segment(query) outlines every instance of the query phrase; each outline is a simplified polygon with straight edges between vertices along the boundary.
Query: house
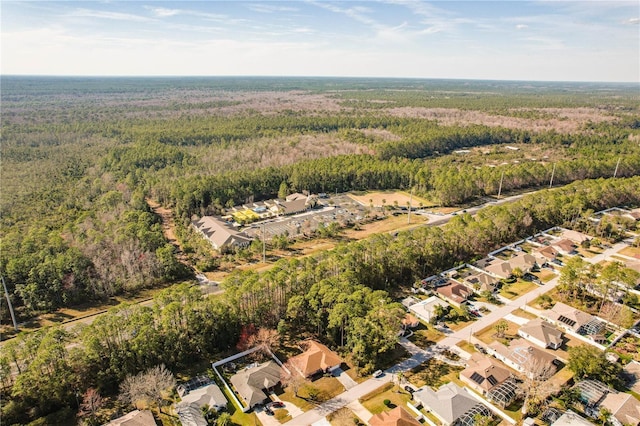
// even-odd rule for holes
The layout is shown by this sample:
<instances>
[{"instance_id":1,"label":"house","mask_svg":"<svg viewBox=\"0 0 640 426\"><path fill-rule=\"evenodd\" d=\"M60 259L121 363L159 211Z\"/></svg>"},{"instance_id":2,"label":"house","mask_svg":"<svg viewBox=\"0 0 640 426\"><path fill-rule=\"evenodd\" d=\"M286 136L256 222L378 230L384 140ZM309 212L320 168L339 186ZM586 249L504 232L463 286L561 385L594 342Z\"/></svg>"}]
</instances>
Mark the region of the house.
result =
<instances>
[{"instance_id":1,"label":"house","mask_svg":"<svg viewBox=\"0 0 640 426\"><path fill-rule=\"evenodd\" d=\"M523 274L531 271L536 265L536 259L533 255L526 253L519 253L519 254L511 258L507 261L512 272L518 268Z\"/></svg>"},{"instance_id":2,"label":"house","mask_svg":"<svg viewBox=\"0 0 640 426\"><path fill-rule=\"evenodd\" d=\"M626 383L629 388L636 393L640 394L640 363L636 361L631 361L624 367L622 372Z\"/></svg>"},{"instance_id":3,"label":"house","mask_svg":"<svg viewBox=\"0 0 640 426\"><path fill-rule=\"evenodd\" d=\"M260 403L262 403L268 398L264 390L269 390L279 383L282 371L281 367L272 360L257 366L248 368L232 376L230 380L237 392L244 401L247 410Z\"/></svg>"},{"instance_id":4,"label":"house","mask_svg":"<svg viewBox=\"0 0 640 426\"><path fill-rule=\"evenodd\" d=\"M107 426L157 426L155 420L151 411L145 410L141 411L139 410L135 410L123 416L113 420L104 425Z\"/></svg>"},{"instance_id":5,"label":"house","mask_svg":"<svg viewBox=\"0 0 640 426\"><path fill-rule=\"evenodd\" d=\"M566 239L561 239L556 242L553 242L550 246L556 249L559 253L567 255L568 254L572 254L575 252L576 246L573 241L570 240L565 238Z\"/></svg>"},{"instance_id":6,"label":"house","mask_svg":"<svg viewBox=\"0 0 640 426\"><path fill-rule=\"evenodd\" d=\"M570 331L584 335L596 335L600 333L604 327L604 323L593 316L580 310L574 308L561 302L557 302L552 309L544 312L547 319L556 325Z\"/></svg>"},{"instance_id":7,"label":"house","mask_svg":"<svg viewBox=\"0 0 640 426\"><path fill-rule=\"evenodd\" d=\"M211 245L214 249L222 251L234 248L246 247L251 244L251 239L231 226L211 216L204 216L198 220L193 220L192 225L196 231L202 235Z\"/></svg>"},{"instance_id":8,"label":"house","mask_svg":"<svg viewBox=\"0 0 640 426\"><path fill-rule=\"evenodd\" d=\"M554 356L534 346L530 343L523 339L515 339L510 342L508 347L498 342L492 342L487 348L488 353L492 355L513 369L530 377L540 376L549 377L556 371L555 358Z\"/></svg>"},{"instance_id":9,"label":"house","mask_svg":"<svg viewBox=\"0 0 640 426\"><path fill-rule=\"evenodd\" d=\"M407 313L402 321L402 325L404 330L408 328L413 328L417 327L420 323L418 318L413 315L409 313Z\"/></svg>"},{"instance_id":10,"label":"house","mask_svg":"<svg viewBox=\"0 0 640 426\"><path fill-rule=\"evenodd\" d=\"M587 420L576 413L570 410L561 415L556 421L551 424L551 426L593 426L593 424Z\"/></svg>"},{"instance_id":11,"label":"house","mask_svg":"<svg viewBox=\"0 0 640 426\"><path fill-rule=\"evenodd\" d=\"M518 331L518 335L542 348L559 349L563 342L563 333L548 322L540 318L536 318L521 326Z\"/></svg>"},{"instance_id":12,"label":"house","mask_svg":"<svg viewBox=\"0 0 640 426\"><path fill-rule=\"evenodd\" d=\"M382 412L373 416L369 421L369 425L374 426L422 426L422 424L417 420L407 411L401 407L397 407L392 410L387 412Z\"/></svg>"},{"instance_id":13,"label":"house","mask_svg":"<svg viewBox=\"0 0 640 426\"><path fill-rule=\"evenodd\" d=\"M534 249L532 254L536 260L539 265L543 265L547 263L552 262L556 259L559 253L557 249L552 246L545 246Z\"/></svg>"},{"instance_id":14,"label":"house","mask_svg":"<svg viewBox=\"0 0 640 426\"><path fill-rule=\"evenodd\" d=\"M227 405L227 399L216 384L212 383L190 391L182 396L182 401L176 405L176 411L180 419L183 426L206 426L207 423L202 413L202 407L207 406L211 409L218 411L225 409Z\"/></svg>"},{"instance_id":15,"label":"house","mask_svg":"<svg viewBox=\"0 0 640 426\"><path fill-rule=\"evenodd\" d=\"M487 395L490 391L503 383L511 377L511 371L506 368L494 359L482 355L478 353L474 353L472 357L467 362L467 367L459 373L460 379L471 388L483 395Z\"/></svg>"},{"instance_id":16,"label":"house","mask_svg":"<svg viewBox=\"0 0 640 426\"><path fill-rule=\"evenodd\" d=\"M510 277L512 273L512 269L510 263L499 259L495 259L495 260L487 264L484 268L486 272L500 279L506 279Z\"/></svg>"},{"instance_id":17,"label":"house","mask_svg":"<svg viewBox=\"0 0 640 426\"><path fill-rule=\"evenodd\" d=\"M413 394L413 398L422 404L424 408L432 413L442 424L446 426L459 424L468 417L472 418L478 413L482 415L489 416L490 414L489 410L465 390L454 383L451 382L441 386L436 393L427 386L420 389Z\"/></svg>"},{"instance_id":18,"label":"house","mask_svg":"<svg viewBox=\"0 0 640 426\"><path fill-rule=\"evenodd\" d=\"M279 213L286 215L291 215L301 213L308 209L307 198L306 196L303 198L299 198L294 200L288 201L276 201L279 208Z\"/></svg>"},{"instance_id":19,"label":"house","mask_svg":"<svg viewBox=\"0 0 640 426\"><path fill-rule=\"evenodd\" d=\"M473 291L467 287L461 284L453 283L446 286L437 288L436 291L439 295L452 304L457 307L459 307L467 301L467 298L473 295Z\"/></svg>"},{"instance_id":20,"label":"house","mask_svg":"<svg viewBox=\"0 0 640 426\"><path fill-rule=\"evenodd\" d=\"M445 310L449 308L448 304L436 296L432 296L427 299L410 306L409 310L413 313L420 319L428 323L433 318L436 311L436 306L440 306Z\"/></svg>"},{"instance_id":21,"label":"house","mask_svg":"<svg viewBox=\"0 0 640 426\"><path fill-rule=\"evenodd\" d=\"M568 239L575 243L579 245L586 241L590 241L592 238L590 236L580 232L572 230L565 230L567 229L563 230L561 234L561 238L566 239Z\"/></svg>"},{"instance_id":22,"label":"house","mask_svg":"<svg viewBox=\"0 0 640 426\"><path fill-rule=\"evenodd\" d=\"M306 202L307 198L307 195L300 193L294 193L285 197L285 201L289 202L304 199Z\"/></svg>"},{"instance_id":23,"label":"house","mask_svg":"<svg viewBox=\"0 0 640 426\"><path fill-rule=\"evenodd\" d=\"M611 414L609 420L614 426L632 425L636 425L640 424L640 402L633 395L616 391L607 393L603 401L599 404L599 408L608 410Z\"/></svg>"},{"instance_id":24,"label":"house","mask_svg":"<svg viewBox=\"0 0 640 426\"><path fill-rule=\"evenodd\" d=\"M492 293L497 290L498 279L486 273L482 272L478 272L465 278L464 283L470 287L480 292L488 291Z\"/></svg>"},{"instance_id":25,"label":"house","mask_svg":"<svg viewBox=\"0 0 640 426\"><path fill-rule=\"evenodd\" d=\"M316 341L308 340L299 345L304 348L304 352L290 359L291 363L296 366L304 377L310 377L318 373L331 372L340 367L343 361L337 354L324 345Z\"/></svg>"}]
</instances>

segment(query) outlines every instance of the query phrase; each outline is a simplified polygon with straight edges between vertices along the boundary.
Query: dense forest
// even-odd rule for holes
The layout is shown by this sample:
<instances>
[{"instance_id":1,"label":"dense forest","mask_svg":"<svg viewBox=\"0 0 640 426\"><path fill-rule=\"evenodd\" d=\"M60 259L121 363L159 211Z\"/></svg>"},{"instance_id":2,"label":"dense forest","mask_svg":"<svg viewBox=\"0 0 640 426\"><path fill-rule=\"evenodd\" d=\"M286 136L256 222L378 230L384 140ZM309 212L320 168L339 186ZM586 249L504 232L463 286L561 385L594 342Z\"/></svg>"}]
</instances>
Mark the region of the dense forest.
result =
<instances>
[{"instance_id":1,"label":"dense forest","mask_svg":"<svg viewBox=\"0 0 640 426\"><path fill-rule=\"evenodd\" d=\"M0 205L2 236L0 270L22 321L43 312L88 302L100 303L111 297L189 277L193 270L176 259L175 248L166 241L159 219L147 204L148 197L171 209L180 227L192 216L220 212L223 207L274 197L283 183L292 191L333 192L374 189L409 189L441 206L458 205L501 192L546 187L553 177L554 186L598 177L629 177L640 173L640 119L637 87L625 85L475 82L448 80L265 78L230 79L40 78L2 76L2 187ZM2 309L2 323L10 321L6 309ZM461 148L470 153L464 156L454 153ZM518 153L504 148L515 145Z\"/></svg>"}]
</instances>

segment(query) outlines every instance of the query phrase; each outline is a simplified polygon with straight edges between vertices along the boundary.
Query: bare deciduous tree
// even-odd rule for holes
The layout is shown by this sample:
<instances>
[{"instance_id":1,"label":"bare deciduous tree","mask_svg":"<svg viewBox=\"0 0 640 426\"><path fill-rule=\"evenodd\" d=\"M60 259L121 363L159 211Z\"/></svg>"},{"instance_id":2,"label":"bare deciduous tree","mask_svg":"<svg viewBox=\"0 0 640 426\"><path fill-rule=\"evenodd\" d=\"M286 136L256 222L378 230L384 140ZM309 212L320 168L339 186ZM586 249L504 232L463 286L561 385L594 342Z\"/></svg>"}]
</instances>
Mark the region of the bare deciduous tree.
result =
<instances>
[{"instance_id":1,"label":"bare deciduous tree","mask_svg":"<svg viewBox=\"0 0 640 426\"><path fill-rule=\"evenodd\" d=\"M156 405L160 411L165 396L176 386L176 380L172 373L163 365L159 365L139 374L135 376L127 376L120 386L120 398L129 403L136 405L141 402L145 404Z\"/></svg>"},{"instance_id":2,"label":"bare deciduous tree","mask_svg":"<svg viewBox=\"0 0 640 426\"><path fill-rule=\"evenodd\" d=\"M82 402L79 408L78 417L85 418L89 424L94 424L97 413L104 404L104 400L103 399L97 390L93 388L90 388L84 393Z\"/></svg>"},{"instance_id":3,"label":"bare deciduous tree","mask_svg":"<svg viewBox=\"0 0 640 426\"><path fill-rule=\"evenodd\" d=\"M259 347L261 351L265 353L273 348L278 346L280 342L280 336L277 330L264 328L260 328L257 332L249 337L248 342L250 347Z\"/></svg>"},{"instance_id":4,"label":"bare deciduous tree","mask_svg":"<svg viewBox=\"0 0 640 426\"><path fill-rule=\"evenodd\" d=\"M524 400L522 411L524 413L531 412L534 407L537 407L545 401L549 395L556 393L559 389L558 385L548 380L555 371L555 367L552 363L547 363L538 359L531 359L531 358L524 367L523 382L519 387L519 391Z\"/></svg>"},{"instance_id":5,"label":"bare deciduous tree","mask_svg":"<svg viewBox=\"0 0 640 426\"><path fill-rule=\"evenodd\" d=\"M296 397L298 396L298 392L302 386L306 384L308 380L304 375L302 368L302 364L300 360L295 358L290 358L284 365L285 368L282 370L281 377L281 383L283 387L290 387ZM286 370L290 371L288 374Z\"/></svg>"}]
</instances>

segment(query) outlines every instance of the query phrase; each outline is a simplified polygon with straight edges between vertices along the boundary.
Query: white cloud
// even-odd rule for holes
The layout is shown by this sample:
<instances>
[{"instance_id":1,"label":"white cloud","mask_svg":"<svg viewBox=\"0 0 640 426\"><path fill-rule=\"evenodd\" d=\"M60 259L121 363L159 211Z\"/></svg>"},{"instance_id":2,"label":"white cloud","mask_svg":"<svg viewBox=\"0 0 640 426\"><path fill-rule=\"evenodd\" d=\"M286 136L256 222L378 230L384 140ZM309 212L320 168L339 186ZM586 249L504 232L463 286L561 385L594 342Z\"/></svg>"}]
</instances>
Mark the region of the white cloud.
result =
<instances>
[{"instance_id":1,"label":"white cloud","mask_svg":"<svg viewBox=\"0 0 640 426\"><path fill-rule=\"evenodd\" d=\"M145 7L149 10L155 15L160 18L174 16L179 14L182 12L178 9L169 9L161 7L156 8L147 6Z\"/></svg>"},{"instance_id":2,"label":"white cloud","mask_svg":"<svg viewBox=\"0 0 640 426\"><path fill-rule=\"evenodd\" d=\"M135 22L149 22L154 20L147 17L125 13L104 11L85 9L77 9L66 16L73 17L92 18L96 18L112 20L128 21Z\"/></svg>"},{"instance_id":3,"label":"white cloud","mask_svg":"<svg viewBox=\"0 0 640 426\"><path fill-rule=\"evenodd\" d=\"M516 27L516 29L520 30L528 28L529 26L525 24L518 24L514 27Z\"/></svg>"},{"instance_id":4,"label":"white cloud","mask_svg":"<svg viewBox=\"0 0 640 426\"><path fill-rule=\"evenodd\" d=\"M631 18L626 21L627 24L636 25L640 24L640 18Z\"/></svg>"},{"instance_id":5,"label":"white cloud","mask_svg":"<svg viewBox=\"0 0 640 426\"><path fill-rule=\"evenodd\" d=\"M268 3L251 3L246 5L247 8L255 12L264 13L289 12L295 12L299 10L293 7L277 5Z\"/></svg>"}]
</instances>

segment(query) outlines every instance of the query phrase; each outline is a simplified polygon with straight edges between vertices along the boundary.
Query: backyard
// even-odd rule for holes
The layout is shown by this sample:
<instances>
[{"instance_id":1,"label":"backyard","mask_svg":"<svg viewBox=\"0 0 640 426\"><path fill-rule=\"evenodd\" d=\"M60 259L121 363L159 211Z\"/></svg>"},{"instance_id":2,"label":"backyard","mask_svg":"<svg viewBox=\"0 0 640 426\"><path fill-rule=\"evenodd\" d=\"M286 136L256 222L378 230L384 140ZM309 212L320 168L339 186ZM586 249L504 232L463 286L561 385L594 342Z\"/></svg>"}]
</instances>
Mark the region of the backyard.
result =
<instances>
[{"instance_id":1,"label":"backyard","mask_svg":"<svg viewBox=\"0 0 640 426\"><path fill-rule=\"evenodd\" d=\"M363 406L369 410L374 415L384 411L388 411L398 406L406 407L407 402L411 400L412 398L411 394L397 386L389 383L367 395L363 396L360 400ZM385 400L389 400L391 402L387 405L383 404Z\"/></svg>"}]
</instances>

